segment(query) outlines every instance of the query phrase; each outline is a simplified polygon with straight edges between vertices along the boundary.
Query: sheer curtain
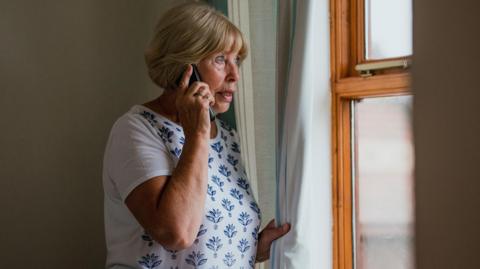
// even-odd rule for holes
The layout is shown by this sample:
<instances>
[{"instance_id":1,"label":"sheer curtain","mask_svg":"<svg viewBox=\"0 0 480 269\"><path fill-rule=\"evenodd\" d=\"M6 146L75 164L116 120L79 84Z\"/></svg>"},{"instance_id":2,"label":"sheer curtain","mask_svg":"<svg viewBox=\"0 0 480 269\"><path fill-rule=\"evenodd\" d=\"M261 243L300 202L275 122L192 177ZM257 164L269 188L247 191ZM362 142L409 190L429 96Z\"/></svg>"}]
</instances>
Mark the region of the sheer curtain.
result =
<instances>
[{"instance_id":1,"label":"sheer curtain","mask_svg":"<svg viewBox=\"0 0 480 269\"><path fill-rule=\"evenodd\" d=\"M331 163L331 101L329 75L329 0L312 0L296 1L278 0L277 5L278 16L277 21L277 104L278 108L277 153L277 200L276 217L277 223L291 222L292 228L288 234L274 243L271 255L271 268L306 269L331 268L332 262Z\"/></svg>"}]
</instances>

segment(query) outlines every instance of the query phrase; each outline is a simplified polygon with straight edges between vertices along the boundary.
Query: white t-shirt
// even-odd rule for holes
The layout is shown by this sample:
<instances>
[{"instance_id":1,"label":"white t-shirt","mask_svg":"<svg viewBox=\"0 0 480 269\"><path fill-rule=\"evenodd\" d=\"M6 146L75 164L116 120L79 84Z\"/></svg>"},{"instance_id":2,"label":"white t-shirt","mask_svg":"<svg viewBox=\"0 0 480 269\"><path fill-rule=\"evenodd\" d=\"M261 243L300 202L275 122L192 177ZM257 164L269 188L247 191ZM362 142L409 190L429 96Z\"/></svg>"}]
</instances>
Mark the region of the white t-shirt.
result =
<instances>
[{"instance_id":1,"label":"white t-shirt","mask_svg":"<svg viewBox=\"0 0 480 269\"><path fill-rule=\"evenodd\" d=\"M204 217L194 244L190 247L181 251L172 251L164 248L152 239L138 223L125 204L125 200L131 191L142 183L156 176L171 175L178 162L185 141L182 127L143 106L137 105L118 119L112 128L105 152L103 173L105 226L107 250L106 268L142 268L155 269L163 268L172 269L195 268L215 269L228 268L254 268L254 264L260 223L260 211L255 201L241 161L238 138L235 131L219 120L214 120L218 128L217 136L210 140L208 183Z\"/></svg>"}]
</instances>

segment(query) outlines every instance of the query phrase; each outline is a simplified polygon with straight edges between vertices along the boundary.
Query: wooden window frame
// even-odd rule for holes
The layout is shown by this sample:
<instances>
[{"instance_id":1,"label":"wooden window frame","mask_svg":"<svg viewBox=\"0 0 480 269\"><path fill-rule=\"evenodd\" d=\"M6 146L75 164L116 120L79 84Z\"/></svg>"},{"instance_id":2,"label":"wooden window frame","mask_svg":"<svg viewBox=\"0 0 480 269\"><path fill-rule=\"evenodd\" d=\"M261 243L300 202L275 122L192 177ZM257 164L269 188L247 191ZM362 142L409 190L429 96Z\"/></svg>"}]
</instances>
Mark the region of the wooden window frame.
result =
<instances>
[{"instance_id":1,"label":"wooden window frame","mask_svg":"<svg viewBox=\"0 0 480 269\"><path fill-rule=\"evenodd\" d=\"M364 0L330 0L331 27L330 31L331 61L332 115L332 140L333 180L332 184L333 204L333 269L353 269L354 265L353 249L352 202L351 145L351 101L364 98L406 95L412 94L410 90L411 77L407 69L398 69L379 72L369 77L362 77L355 69L356 64L379 61L369 61L365 60ZM402 57L397 59L410 59L410 57Z\"/></svg>"}]
</instances>

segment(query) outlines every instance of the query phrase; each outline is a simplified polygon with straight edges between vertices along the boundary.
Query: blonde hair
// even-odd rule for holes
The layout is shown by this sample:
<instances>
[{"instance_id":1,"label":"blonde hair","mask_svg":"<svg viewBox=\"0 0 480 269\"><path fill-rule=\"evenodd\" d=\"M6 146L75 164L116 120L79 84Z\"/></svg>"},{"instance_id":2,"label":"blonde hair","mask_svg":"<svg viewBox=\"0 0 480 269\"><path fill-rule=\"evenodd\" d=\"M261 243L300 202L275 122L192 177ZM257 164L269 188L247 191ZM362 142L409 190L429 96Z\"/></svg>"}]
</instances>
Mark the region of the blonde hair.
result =
<instances>
[{"instance_id":1,"label":"blonde hair","mask_svg":"<svg viewBox=\"0 0 480 269\"><path fill-rule=\"evenodd\" d=\"M226 50L233 51L237 51L241 61L247 56L247 45L242 34L239 29L222 14L206 4L194 3L187 3L175 7L170 10L161 18L156 27L154 36L145 52L145 58L150 78L159 86L165 89L177 88L176 82L185 69L188 64L195 64L214 53L222 52Z\"/></svg>"}]
</instances>

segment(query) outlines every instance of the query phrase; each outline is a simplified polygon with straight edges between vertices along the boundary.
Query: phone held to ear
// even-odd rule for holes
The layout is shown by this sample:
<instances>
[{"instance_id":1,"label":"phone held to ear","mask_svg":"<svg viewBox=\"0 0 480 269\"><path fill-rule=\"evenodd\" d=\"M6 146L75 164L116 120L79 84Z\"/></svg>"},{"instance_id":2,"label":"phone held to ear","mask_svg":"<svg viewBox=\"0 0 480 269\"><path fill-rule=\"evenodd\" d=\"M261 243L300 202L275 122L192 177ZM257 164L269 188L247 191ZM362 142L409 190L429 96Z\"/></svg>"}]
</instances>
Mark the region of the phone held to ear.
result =
<instances>
[{"instance_id":1,"label":"phone held to ear","mask_svg":"<svg viewBox=\"0 0 480 269\"><path fill-rule=\"evenodd\" d=\"M192 68L193 68L192 74L190 78L188 86L190 87L193 83L197 81L201 81L201 77L200 76L197 68L195 64L192 64ZM213 111L211 107L209 107L209 111L210 121L214 121L216 117L216 113ZM177 81L177 85L178 85L181 79L183 74L182 74Z\"/></svg>"}]
</instances>

